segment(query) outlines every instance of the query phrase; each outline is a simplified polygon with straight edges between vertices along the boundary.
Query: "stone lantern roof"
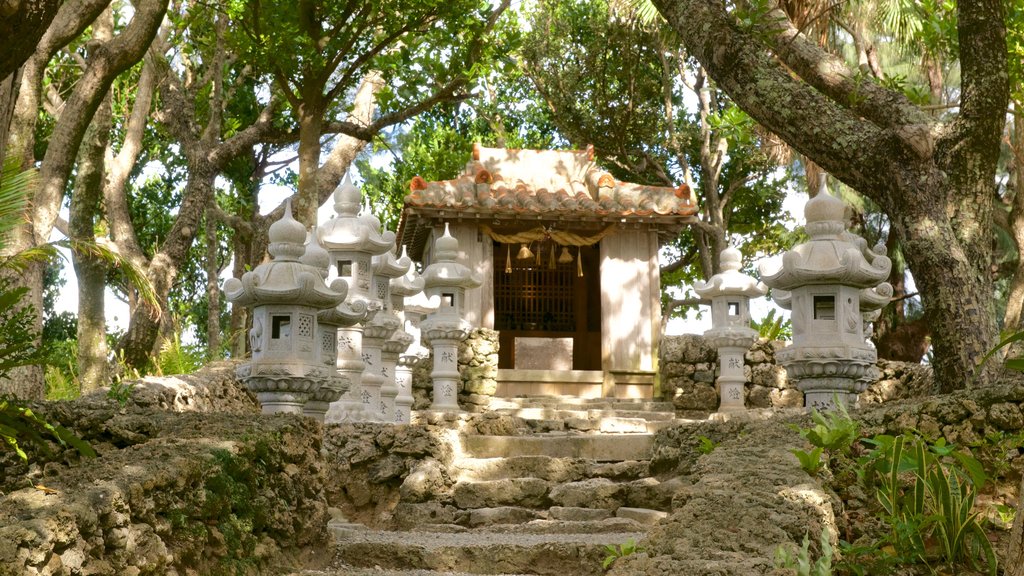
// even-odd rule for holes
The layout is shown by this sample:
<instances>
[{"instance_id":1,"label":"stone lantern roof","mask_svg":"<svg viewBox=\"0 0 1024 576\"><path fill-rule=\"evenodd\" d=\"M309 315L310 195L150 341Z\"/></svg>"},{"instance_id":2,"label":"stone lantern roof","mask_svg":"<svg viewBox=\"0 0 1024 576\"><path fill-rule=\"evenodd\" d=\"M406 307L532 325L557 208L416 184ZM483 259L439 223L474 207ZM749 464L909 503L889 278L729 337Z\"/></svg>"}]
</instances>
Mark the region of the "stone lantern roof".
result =
<instances>
[{"instance_id":1,"label":"stone lantern roof","mask_svg":"<svg viewBox=\"0 0 1024 576\"><path fill-rule=\"evenodd\" d=\"M411 267L412 263L410 259L406 256L404 250L401 257L396 258L390 250L374 258L373 265L374 275L390 279L399 278L405 275Z\"/></svg>"},{"instance_id":2,"label":"stone lantern roof","mask_svg":"<svg viewBox=\"0 0 1024 576\"><path fill-rule=\"evenodd\" d=\"M345 178L334 192L334 209L337 215L320 227L320 240L329 250L362 252L374 255L382 254L390 250L394 243L395 235L390 231L380 232L380 220L369 213L358 216L362 197L359 189L352 184L347 173Z\"/></svg>"},{"instance_id":3,"label":"stone lantern roof","mask_svg":"<svg viewBox=\"0 0 1024 576\"><path fill-rule=\"evenodd\" d=\"M788 251L779 259L763 262L760 267L762 280L776 289L788 291L795 287L816 284L833 284L864 288L873 288L886 279L890 273L891 263L889 258L867 247L864 240L846 231L844 220L844 204L823 190L805 205L806 230L811 239Z\"/></svg>"},{"instance_id":4,"label":"stone lantern roof","mask_svg":"<svg viewBox=\"0 0 1024 576\"><path fill-rule=\"evenodd\" d=\"M450 287L455 288L476 288L482 284L482 280L467 267L457 261L459 245L458 240L451 236L446 223L444 234L435 241L434 260L422 273L425 289Z\"/></svg>"},{"instance_id":5,"label":"stone lantern roof","mask_svg":"<svg viewBox=\"0 0 1024 576\"><path fill-rule=\"evenodd\" d=\"M739 250L731 246L724 249L721 253L720 260L722 271L709 279L706 283L702 282L695 283L694 290L701 298L706 299L722 296L744 296L750 298L762 297L768 288L754 278L739 271L742 266L742 256Z\"/></svg>"},{"instance_id":6,"label":"stone lantern roof","mask_svg":"<svg viewBox=\"0 0 1024 576\"><path fill-rule=\"evenodd\" d=\"M423 277L416 271L414 266L412 266L405 247L403 247L402 254L398 261L409 260L408 270L404 275L393 280L391 284L391 292L393 296L400 297L404 299L421 293L425 284Z\"/></svg>"},{"instance_id":7,"label":"stone lantern roof","mask_svg":"<svg viewBox=\"0 0 1024 576\"><path fill-rule=\"evenodd\" d=\"M224 292L228 300L238 305L247 306L273 304L298 304L320 309L334 307L344 300L347 290L338 292L340 287L333 284L330 288L325 284L320 270L300 261L306 250L306 232L302 224L293 219L289 201L282 219L271 225L268 232L270 261L259 265L253 270L244 274L241 279L230 278L225 281Z\"/></svg>"}]
</instances>

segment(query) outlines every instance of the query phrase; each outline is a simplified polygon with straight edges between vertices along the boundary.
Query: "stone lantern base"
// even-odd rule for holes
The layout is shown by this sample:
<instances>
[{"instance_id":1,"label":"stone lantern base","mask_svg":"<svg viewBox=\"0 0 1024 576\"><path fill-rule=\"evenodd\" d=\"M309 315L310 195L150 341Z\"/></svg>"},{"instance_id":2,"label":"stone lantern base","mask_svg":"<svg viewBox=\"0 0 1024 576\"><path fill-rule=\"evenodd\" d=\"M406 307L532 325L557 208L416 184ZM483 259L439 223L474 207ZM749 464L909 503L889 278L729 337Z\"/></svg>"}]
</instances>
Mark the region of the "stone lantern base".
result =
<instances>
[{"instance_id":1,"label":"stone lantern base","mask_svg":"<svg viewBox=\"0 0 1024 576\"><path fill-rule=\"evenodd\" d=\"M313 418L322 423L325 421L325 416L332 402L338 401L349 388L351 383L346 379L338 378L334 378L329 383L325 383L320 389L310 396L303 407L303 413L308 417Z\"/></svg>"},{"instance_id":2,"label":"stone lantern base","mask_svg":"<svg viewBox=\"0 0 1024 576\"><path fill-rule=\"evenodd\" d=\"M805 394L805 406L823 410L834 409L837 401L847 406L856 405L857 395L865 389L865 378L871 373L877 358L877 353L872 347L847 346L828 347L792 347L783 349L776 353L776 359L786 369L790 379L795 380L797 388Z\"/></svg>"},{"instance_id":3,"label":"stone lantern base","mask_svg":"<svg viewBox=\"0 0 1024 576\"><path fill-rule=\"evenodd\" d=\"M303 376L276 374L267 374L268 370L252 370L258 375L253 375L250 371L251 366L243 366L238 370L239 378L243 383L259 400L263 414L286 413L303 414L303 406L321 387L325 375L315 371Z\"/></svg>"}]
</instances>

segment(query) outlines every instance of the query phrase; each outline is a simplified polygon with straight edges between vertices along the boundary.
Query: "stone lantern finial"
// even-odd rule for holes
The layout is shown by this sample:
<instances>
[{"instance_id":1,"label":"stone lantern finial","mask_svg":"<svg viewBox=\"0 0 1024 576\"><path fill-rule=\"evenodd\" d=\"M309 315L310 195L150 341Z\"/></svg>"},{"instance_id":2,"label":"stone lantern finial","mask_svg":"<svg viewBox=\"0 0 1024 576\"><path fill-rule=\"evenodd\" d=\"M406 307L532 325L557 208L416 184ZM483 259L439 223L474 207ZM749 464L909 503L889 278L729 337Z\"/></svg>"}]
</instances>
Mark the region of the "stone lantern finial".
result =
<instances>
[{"instance_id":1,"label":"stone lantern finial","mask_svg":"<svg viewBox=\"0 0 1024 576\"><path fill-rule=\"evenodd\" d=\"M823 191L805 205L806 227L810 241L796 246L778 259L760 264L763 282L773 289L773 298L779 305L792 310L793 344L777 353L776 358L803 392L808 406L825 408L833 406L833 397L844 403L856 401L856 393L862 391L877 359L876 351L864 338L865 317L886 304L892 292L891 286L884 281L890 273L891 260L869 249L865 240L845 230L844 218L845 208L841 201Z\"/></svg>"},{"instance_id":2,"label":"stone lantern finial","mask_svg":"<svg viewBox=\"0 0 1024 576\"><path fill-rule=\"evenodd\" d=\"M292 215L291 200L287 199L285 205L285 213L283 217L268 228L268 252L276 261L297 261L305 252L306 231L302 224L295 220Z\"/></svg>"},{"instance_id":3,"label":"stone lantern finial","mask_svg":"<svg viewBox=\"0 0 1024 576\"><path fill-rule=\"evenodd\" d=\"M359 212L361 201L361 194L358 188L352 184L350 174L346 172L344 179L335 190L334 195L334 211L340 216L356 216Z\"/></svg>"}]
</instances>

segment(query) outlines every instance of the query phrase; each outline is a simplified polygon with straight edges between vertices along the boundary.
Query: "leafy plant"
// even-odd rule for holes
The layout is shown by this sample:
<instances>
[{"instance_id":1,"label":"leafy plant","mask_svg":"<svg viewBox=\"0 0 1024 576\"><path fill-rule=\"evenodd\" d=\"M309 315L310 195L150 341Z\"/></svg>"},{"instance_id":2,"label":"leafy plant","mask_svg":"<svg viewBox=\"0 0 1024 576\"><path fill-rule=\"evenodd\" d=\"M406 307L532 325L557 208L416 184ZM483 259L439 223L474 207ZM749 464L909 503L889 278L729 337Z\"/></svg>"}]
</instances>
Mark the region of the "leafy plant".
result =
<instances>
[{"instance_id":1,"label":"leafy plant","mask_svg":"<svg viewBox=\"0 0 1024 576\"><path fill-rule=\"evenodd\" d=\"M194 372L203 366L205 354L201 347L193 345L183 345L180 331L176 331L171 338L164 342L157 360L158 374L164 375L171 374L188 374Z\"/></svg>"},{"instance_id":2,"label":"leafy plant","mask_svg":"<svg viewBox=\"0 0 1024 576\"><path fill-rule=\"evenodd\" d=\"M610 544L604 546L607 554L601 566L606 570L612 566L618 559L637 553L645 551L642 547L637 546L636 542L632 539L628 539L625 543L618 545Z\"/></svg>"},{"instance_id":3,"label":"leafy plant","mask_svg":"<svg viewBox=\"0 0 1024 576\"><path fill-rule=\"evenodd\" d=\"M760 338L766 339L770 341L785 340L792 340L792 325L790 320L785 318L780 314L776 315L777 309L771 309L765 317L759 322L753 319L752 324L753 328L757 330Z\"/></svg>"},{"instance_id":4,"label":"leafy plant","mask_svg":"<svg viewBox=\"0 0 1024 576\"><path fill-rule=\"evenodd\" d=\"M811 449L810 452L798 449L791 449L790 452L794 454L798 459L802 469L812 476L817 476L824 464L822 457L823 453L823 448L819 446Z\"/></svg>"},{"instance_id":5,"label":"leafy plant","mask_svg":"<svg viewBox=\"0 0 1024 576\"><path fill-rule=\"evenodd\" d=\"M700 435L698 438L697 450L700 454L704 455L709 454L717 447L717 443L710 438L706 436Z\"/></svg>"},{"instance_id":6,"label":"leafy plant","mask_svg":"<svg viewBox=\"0 0 1024 576\"><path fill-rule=\"evenodd\" d=\"M23 403L12 398L0 398L0 439L24 461L29 459L21 444L27 441L46 454L52 453L45 437L49 437L62 445L69 445L86 457L95 457L96 453L90 445L65 428L46 422Z\"/></svg>"},{"instance_id":7,"label":"leafy plant","mask_svg":"<svg viewBox=\"0 0 1024 576\"><path fill-rule=\"evenodd\" d=\"M971 383L974 383L982 372L983 368L990 359L1004 348L1024 340L1024 331L1019 331L1005 334L999 342L985 354L975 369L975 373ZM1024 357L1013 356L1006 359L1004 363L1006 368L1019 372L1024 372Z\"/></svg>"},{"instance_id":8,"label":"leafy plant","mask_svg":"<svg viewBox=\"0 0 1024 576\"><path fill-rule=\"evenodd\" d=\"M851 446L857 441L859 434L859 424L849 416L848 412L842 403L836 402L837 409L823 414L816 410L812 411L811 417L814 424L811 428L793 427L801 436L810 443L812 447L810 451L795 449L790 450L799 460L802 469L812 476L817 476L820 471L836 454L849 454Z\"/></svg>"},{"instance_id":9,"label":"leafy plant","mask_svg":"<svg viewBox=\"0 0 1024 576\"><path fill-rule=\"evenodd\" d=\"M775 550L775 567L780 568L794 570L797 576L831 576L833 572L832 562L834 553L827 530L823 529L820 536L821 555L815 560L811 560L809 535L805 534L802 545L795 553L781 545Z\"/></svg>"},{"instance_id":10,"label":"leafy plant","mask_svg":"<svg viewBox=\"0 0 1024 576\"><path fill-rule=\"evenodd\" d=\"M132 381L120 379L116 379L110 383L106 396L109 400L116 402L122 409L132 397L136 383Z\"/></svg>"},{"instance_id":11,"label":"leafy plant","mask_svg":"<svg viewBox=\"0 0 1024 576\"><path fill-rule=\"evenodd\" d=\"M807 429L799 429L799 433L814 446L821 447L830 453L839 452L848 452L851 446L855 443L859 436L859 423L852 419L842 402L836 402L836 409L823 414L813 409L811 416L814 426Z\"/></svg>"},{"instance_id":12,"label":"leafy plant","mask_svg":"<svg viewBox=\"0 0 1024 576\"><path fill-rule=\"evenodd\" d=\"M907 561L926 562L937 559L948 564L967 563L976 568L986 568L989 574L996 575L997 562L994 552L982 528L983 519L975 508L975 497L987 478L980 462L941 439L932 444L915 435L907 433L899 436L879 435L864 441L875 447L860 459L865 484L872 489L883 512L882 517L891 529L886 539L897 555Z\"/></svg>"},{"instance_id":13,"label":"leafy plant","mask_svg":"<svg viewBox=\"0 0 1024 576\"><path fill-rule=\"evenodd\" d=\"M25 287L15 287L10 276L0 276L0 378L6 377L11 370L18 367L42 363L46 353L36 343L38 335L34 327L35 310L22 302L29 289ZM26 441L37 446L44 452L50 452L45 437L52 438L61 444L72 445L83 456L95 456L93 449L65 428L48 423L33 412L24 404L12 398L0 398L0 437L5 448L12 450L23 460L29 459L21 444ZM17 171L18 160L13 155L5 159L0 170L0 247L4 246L11 231L24 220L27 200L34 191L35 170ZM29 249L0 260L0 273L17 271L30 262L49 257L53 249Z\"/></svg>"}]
</instances>

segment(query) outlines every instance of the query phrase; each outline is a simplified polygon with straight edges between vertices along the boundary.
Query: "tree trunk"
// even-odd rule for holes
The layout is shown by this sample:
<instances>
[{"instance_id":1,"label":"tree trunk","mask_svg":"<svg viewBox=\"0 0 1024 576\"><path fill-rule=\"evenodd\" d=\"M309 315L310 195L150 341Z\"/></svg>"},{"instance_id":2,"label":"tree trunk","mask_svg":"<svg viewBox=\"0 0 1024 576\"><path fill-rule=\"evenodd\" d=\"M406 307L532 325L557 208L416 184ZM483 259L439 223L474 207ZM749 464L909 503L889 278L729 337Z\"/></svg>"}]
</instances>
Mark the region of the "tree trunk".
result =
<instances>
[{"instance_id":1,"label":"tree trunk","mask_svg":"<svg viewBox=\"0 0 1024 576\"><path fill-rule=\"evenodd\" d=\"M962 389L972 380L975 365L993 343L995 328L990 275L993 184L1008 96L1004 4L999 0L957 3L963 86L959 115L945 125L935 125L933 117L910 102L903 94L861 79L840 60L806 39L780 11L774 11L753 29L736 22L723 0L655 0L656 6L723 91L757 121L808 158L882 207L903 241L906 256L919 287L933 337L936 380L942 390ZM978 383L988 383L985 374Z\"/></svg>"},{"instance_id":2,"label":"tree trunk","mask_svg":"<svg viewBox=\"0 0 1024 576\"><path fill-rule=\"evenodd\" d=\"M1013 238L1018 255L1013 276L1010 282L1004 319L1004 330L1017 331L1022 329L1022 310L1024 310L1024 111L1016 110L1013 119L1013 129L1010 138L1011 160L1010 169L1013 176L1010 183L1014 186L1012 207L1008 219L1008 230Z\"/></svg>"},{"instance_id":3,"label":"tree trunk","mask_svg":"<svg viewBox=\"0 0 1024 576\"><path fill-rule=\"evenodd\" d=\"M72 260L78 281L78 295L77 356L79 381L83 393L106 385L108 376L105 313L105 294L107 267L104 261L87 250L72 249ZM95 225L100 216L100 202L103 196L105 169L105 156L112 128L111 98L109 93L98 109L84 138L79 154L76 178L69 216L69 235L73 243L91 243L95 241ZM108 42L113 32L113 16L109 8L96 23L93 37L100 42Z\"/></svg>"},{"instance_id":4,"label":"tree trunk","mask_svg":"<svg viewBox=\"0 0 1024 576\"><path fill-rule=\"evenodd\" d=\"M1024 576L1024 481L1023 479L1021 485L1018 491L1018 505L1009 539L1007 543L1006 558L1005 556L1003 576Z\"/></svg>"},{"instance_id":5,"label":"tree trunk","mask_svg":"<svg viewBox=\"0 0 1024 576\"><path fill-rule=\"evenodd\" d=\"M219 281L218 249L219 245L216 222L208 212L205 218L206 252L205 268L207 279L207 343L208 359L218 359L222 358L221 349L222 345L220 317L221 311Z\"/></svg>"},{"instance_id":6,"label":"tree trunk","mask_svg":"<svg viewBox=\"0 0 1024 576\"><path fill-rule=\"evenodd\" d=\"M214 185L218 170L206 162L189 162L189 175L183 196L183 200L174 223L159 251L152 259L147 271L147 277L152 284L157 301L161 303L162 315L168 312L166 305L179 268L195 239L198 226L206 205L213 200ZM151 364L151 355L160 333L160 317L147 306L139 306L132 312L128 329L118 345L127 365L141 370Z\"/></svg>"},{"instance_id":7,"label":"tree trunk","mask_svg":"<svg viewBox=\"0 0 1024 576\"><path fill-rule=\"evenodd\" d=\"M292 210L294 218L308 228L316 224L317 220L317 213L320 203L318 195L317 171L319 167L321 150L320 138L322 133L324 108L317 103L305 100L299 111L299 149L298 153L299 167L298 190L293 202Z\"/></svg>"}]
</instances>

